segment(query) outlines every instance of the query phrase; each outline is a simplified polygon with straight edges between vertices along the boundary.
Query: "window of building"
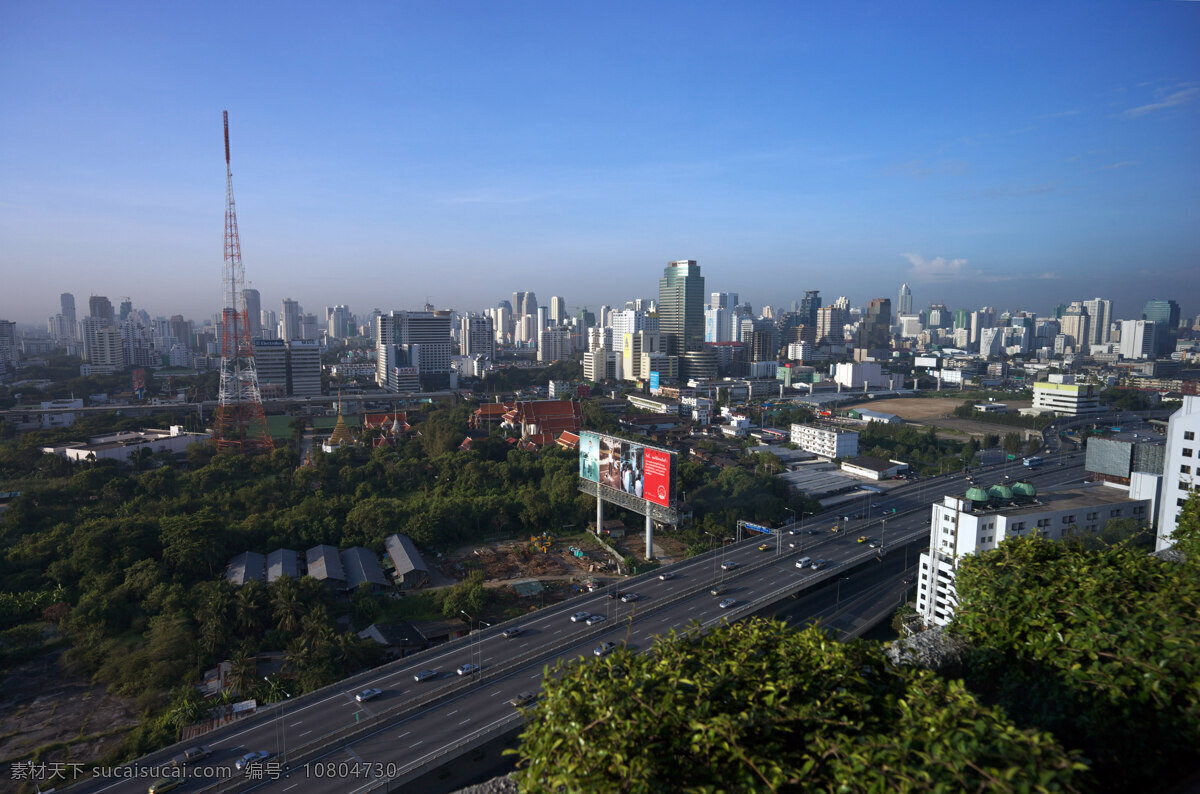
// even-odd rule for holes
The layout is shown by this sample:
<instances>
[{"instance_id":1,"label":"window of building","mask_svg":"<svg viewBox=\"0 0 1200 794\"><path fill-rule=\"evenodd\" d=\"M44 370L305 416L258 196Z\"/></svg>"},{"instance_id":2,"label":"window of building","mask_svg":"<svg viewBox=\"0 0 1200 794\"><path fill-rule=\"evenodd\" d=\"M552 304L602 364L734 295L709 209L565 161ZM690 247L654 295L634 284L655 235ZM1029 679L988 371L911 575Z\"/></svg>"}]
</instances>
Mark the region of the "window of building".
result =
<instances>
[{"instance_id":1,"label":"window of building","mask_svg":"<svg viewBox=\"0 0 1200 794\"><path fill-rule=\"evenodd\" d=\"M1118 508L1116 509L1110 510L1110 517L1115 517L1120 515L1122 511Z\"/></svg>"},{"instance_id":2,"label":"window of building","mask_svg":"<svg viewBox=\"0 0 1200 794\"><path fill-rule=\"evenodd\" d=\"M1185 464L1180 466L1180 473L1185 474L1191 474L1191 466Z\"/></svg>"},{"instance_id":3,"label":"window of building","mask_svg":"<svg viewBox=\"0 0 1200 794\"><path fill-rule=\"evenodd\" d=\"M1186 499L1180 498L1181 499L1177 499L1177 505L1178 507L1182 507L1186 504Z\"/></svg>"},{"instance_id":4,"label":"window of building","mask_svg":"<svg viewBox=\"0 0 1200 794\"><path fill-rule=\"evenodd\" d=\"M1189 458L1193 457L1193 448L1183 448L1182 453L1183 457Z\"/></svg>"},{"instance_id":5,"label":"window of building","mask_svg":"<svg viewBox=\"0 0 1200 794\"><path fill-rule=\"evenodd\" d=\"M1195 435L1194 431L1184 431L1183 436L1184 440L1190 441L1195 439Z\"/></svg>"}]
</instances>

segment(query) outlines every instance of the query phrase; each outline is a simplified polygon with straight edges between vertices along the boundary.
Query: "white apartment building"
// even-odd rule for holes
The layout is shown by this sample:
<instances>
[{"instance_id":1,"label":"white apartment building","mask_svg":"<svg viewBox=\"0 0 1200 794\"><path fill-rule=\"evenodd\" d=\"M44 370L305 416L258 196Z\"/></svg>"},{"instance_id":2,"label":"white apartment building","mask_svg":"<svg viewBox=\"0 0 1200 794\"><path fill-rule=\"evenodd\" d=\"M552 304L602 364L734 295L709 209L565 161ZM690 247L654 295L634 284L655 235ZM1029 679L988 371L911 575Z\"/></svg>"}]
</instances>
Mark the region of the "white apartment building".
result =
<instances>
[{"instance_id":1,"label":"white apartment building","mask_svg":"<svg viewBox=\"0 0 1200 794\"><path fill-rule=\"evenodd\" d=\"M858 432L810 425L792 424L790 430L790 441L805 451L830 459L852 457L858 454Z\"/></svg>"},{"instance_id":2,"label":"white apartment building","mask_svg":"<svg viewBox=\"0 0 1200 794\"><path fill-rule=\"evenodd\" d=\"M583 369L584 379L590 381L598 383L607 380L622 380L622 356L618 353L599 348L588 352L583 355Z\"/></svg>"},{"instance_id":3,"label":"white apartment building","mask_svg":"<svg viewBox=\"0 0 1200 794\"><path fill-rule=\"evenodd\" d=\"M1120 338L1118 351L1122 358L1129 359L1143 359L1155 357L1156 332L1156 323L1152 321L1140 320L1125 320L1120 322Z\"/></svg>"},{"instance_id":4,"label":"white apartment building","mask_svg":"<svg viewBox=\"0 0 1200 794\"><path fill-rule=\"evenodd\" d=\"M1006 539L1034 535L1055 541L1070 535L1100 532L1109 520L1130 518L1149 522L1152 510L1150 499L1131 499L1128 492L1117 488L1094 486L1039 496L1029 483L1018 483L1013 486L994 485L989 489L969 488L965 497L945 496L943 502L932 506L929 551L921 555L916 609L928 625L944 625L951 620L958 602L954 584L959 561L967 555L989 551Z\"/></svg>"},{"instance_id":5,"label":"white apartment building","mask_svg":"<svg viewBox=\"0 0 1200 794\"><path fill-rule=\"evenodd\" d=\"M1036 382L1033 391L1033 408L1048 412L1053 412L1061 416L1077 416L1100 413L1107 410L1100 406L1095 384L1076 384L1074 375L1050 374L1046 382Z\"/></svg>"},{"instance_id":6,"label":"white apartment building","mask_svg":"<svg viewBox=\"0 0 1200 794\"><path fill-rule=\"evenodd\" d=\"M539 334L537 359L541 362L550 362L564 360L570 357L572 350L571 330L569 326L560 325L542 329Z\"/></svg>"},{"instance_id":7,"label":"white apartment building","mask_svg":"<svg viewBox=\"0 0 1200 794\"><path fill-rule=\"evenodd\" d=\"M1159 504L1156 551L1173 546L1172 535L1177 525L1179 513L1190 493L1195 490L1200 482L1200 396L1184 395L1182 407L1170 417L1165 448L1161 498Z\"/></svg>"}]
</instances>

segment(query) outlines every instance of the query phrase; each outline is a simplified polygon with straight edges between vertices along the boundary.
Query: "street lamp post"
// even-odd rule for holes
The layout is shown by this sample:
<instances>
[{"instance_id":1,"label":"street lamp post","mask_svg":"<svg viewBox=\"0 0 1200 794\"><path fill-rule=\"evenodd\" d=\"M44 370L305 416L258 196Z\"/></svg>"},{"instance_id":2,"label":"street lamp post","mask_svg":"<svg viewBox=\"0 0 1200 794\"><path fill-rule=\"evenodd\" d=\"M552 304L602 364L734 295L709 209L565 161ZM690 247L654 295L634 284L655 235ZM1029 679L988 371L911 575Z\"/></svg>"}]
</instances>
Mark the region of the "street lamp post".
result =
<instances>
[{"instance_id":1,"label":"street lamp post","mask_svg":"<svg viewBox=\"0 0 1200 794\"><path fill-rule=\"evenodd\" d=\"M285 701L280 702L277 714L276 726L279 739L280 753L281 763L285 764L286 769L286 727L282 722L283 711L286 700L290 698L290 694L280 687L279 689L285 696ZM268 685L272 685L269 677L263 675L263 679Z\"/></svg>"},{"instance_id":2,"label":"street lamp post","mask_svg":"<svg viewBox=\"0 0 1200 794\"><path fill-rule=\"evenodd\" d=\"M838 579L837 585L836 600L836 605L840 605L840 586L843 581L848 581L850 577L842 577Z\"/></svg>"},{"instance_id":3,"label":"street lamp post","mask_svg":"<svg viewBox=\"0 0 1200 794\"><path fill-rule=\"evenodd\" d=\"M476 641L476 650L478 658L477 668L476 672L481 679L482 674L482 660L481 637L481 632L483 627L487 627L489 628L493 625L479 620L478 625Z\"/></svg>"}]
</instances>

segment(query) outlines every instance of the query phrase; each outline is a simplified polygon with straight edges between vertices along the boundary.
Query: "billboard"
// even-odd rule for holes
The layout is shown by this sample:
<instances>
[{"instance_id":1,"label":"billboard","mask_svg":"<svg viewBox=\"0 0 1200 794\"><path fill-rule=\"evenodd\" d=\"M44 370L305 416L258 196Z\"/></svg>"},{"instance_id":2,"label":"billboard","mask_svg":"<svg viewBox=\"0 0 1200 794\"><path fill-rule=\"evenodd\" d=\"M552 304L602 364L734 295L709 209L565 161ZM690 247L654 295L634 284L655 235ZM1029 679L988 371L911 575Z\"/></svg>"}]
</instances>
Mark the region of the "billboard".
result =
<instances>
[{"instance_id":1,"label":"billboard","mask_svg":"<svg viewBox=\"0 0 1200 794\"><path fill-rule=\"evenodd\" d=\"M580 436L580 476L604 487L623 492L664 507L671 507L675 453L618 438L584 431Z\"/></svg>"}]
</instances>

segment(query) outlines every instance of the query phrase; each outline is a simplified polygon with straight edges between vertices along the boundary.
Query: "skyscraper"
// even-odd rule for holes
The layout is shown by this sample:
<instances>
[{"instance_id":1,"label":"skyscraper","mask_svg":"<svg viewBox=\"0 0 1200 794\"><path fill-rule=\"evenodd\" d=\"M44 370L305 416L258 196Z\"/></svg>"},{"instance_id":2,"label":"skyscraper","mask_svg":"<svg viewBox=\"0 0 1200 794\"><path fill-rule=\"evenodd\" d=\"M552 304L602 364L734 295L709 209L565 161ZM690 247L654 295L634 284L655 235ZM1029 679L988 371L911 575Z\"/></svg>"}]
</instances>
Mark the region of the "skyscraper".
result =
<instances>
[{"instance_id":1,"label":"skyscraper","mask_svg":"<svg viewBox=\"0 0 1200 794\"><path fill-rule=\"evenodd\" d=\"M261 298L258 290L251 288L247 288L242 291L251 340L262 338L261 303Z\"/></svg>"},{"instance_id":2,"label":"skyscraper","mask_svg":"<svg viewBox=\"0 0 1200 794\"><path fill-rule=\"evenodd\" d=\"M1090 335L1090 318L1088 313L1081 302L1072 302L1064 314L1060 322L1061 332L1068 337L1075 352L1081 354L1085 354L1089 351L1088 342Z\"/></svg>"},{"instance_id":3,"label":"skyscraper","mask_svg":"<svg viewBox=\"0 0 1200 794\"><path fill-rule=\"evenodd\" d=\"M1090 318L1089 346L1094 346L1106 343L1110 341L1109 327L1112 320L1112 302L1098 297L1082 303Z\"/></svg>"},{"instance_id":4,"label":"skyscraper","mask_svg":"<svg viewBox=\"0 0 1200 794\"><path fill-rule=\"evenodd\" d=\"M534 317L536 321L538 306L535 293L531 292L513 292L513 316L514 322L520 322L523 317L527 315Z\"/></svg>"},{"instance_id":5,"label":"skyscraper","mask_svg":"<svg viewBox=\"0 0 1200 794\"><path fill-rule=\"evenodd\" d=\"M114 323L114 313L111 301L106 296L96 296L94 295L89 298L89 315L110 324Z\"/></svg>"},{"instance_id":6,"label":"skyscraper","mask_svg":"<svg viewBox=\"0 0 1200 794\"><path fill-rule=\"evenodd\" d=\"M282 322L281 338L288 341L302 338L302 331L300 311L300 306L298 302L288 298L283 298L282 305L281 324Z\"/></svg>"},{"instance_id":7,"label":"skyscraper","mask_svg":"<svg viewBox=\"0 0 1200 794\"><path fill-rule=\"evenodd\" d=\"M702 349L704 338L704 279L695 260L678 260L668 263L660 280L658 308L659 323L668 355L681 355L685 352Z\"/></svg>"},{"instance_id":8,"label":"skyscraper","mask_svg":"<svg viewBox=\"0 0 1200 794\"><path fill-rule=\"evenodd\" d=\"M817 326L818 311L822 305L818 290L806 290L804 298L800 301L799 312L801 316L801 323L813 327Z\"/></svg>"},{"instance_id":9,"label":"skyscraper","mask_svg":"<svg viewBox=\"0 0 1200 794\"><path fill-rule=\"evenodd\" d=\"M869 302L867 314L861 319L858 334L857 348L865 350L876 350L890 348L891 304L890 299L884 298L876 298Z\"/></svg>"},{"instance_id":10,"label":"skyscraper","mask_svg":"<svg viewBox=\"0 0 1200 794\"><path fill-rule=\"evenodd\" d=\"M60 296L61 313L72 329L71 338L77 337L76 325L77 321L75 299L72 293L62 293Z\"/></svg>"},{"instance_id":11,"label":"skyscraper","mask_svg":"<svg viewBox=\"0 0 1200 794\"><path fill-rule=\"evenodd\" d=\"M550 301L549 314L549 322L558 325L567 322L567 309L564 296L553 296Z\"/></svg>"},{"instance_id":12,"label":"skyscraper","mask_svg":"<svg viewBox=\"0 0 1200 794\"><path fill-rule=\"evenodd\" d=\"M1155 322L1156 328L1156 352L1159 356L1168 355L1174 351L1179 328L1180 312L1180 307L1174 300L1166 299L1152 299L1145 304L1142 319Z\"/></svg>"},{"instance_id":13,"label":"skyscraper","mask_svg":"<svg viewBox=\"0 0 1200 794\"><path fill-rule=\"evenodd\" d=\"M900 288L898 296L899 315L908 315L912 313L912 293L907 283L903 283Z\"/></svg>"}]
</instances>

